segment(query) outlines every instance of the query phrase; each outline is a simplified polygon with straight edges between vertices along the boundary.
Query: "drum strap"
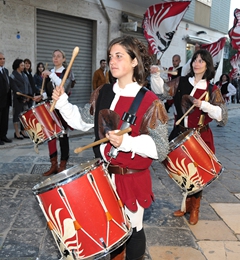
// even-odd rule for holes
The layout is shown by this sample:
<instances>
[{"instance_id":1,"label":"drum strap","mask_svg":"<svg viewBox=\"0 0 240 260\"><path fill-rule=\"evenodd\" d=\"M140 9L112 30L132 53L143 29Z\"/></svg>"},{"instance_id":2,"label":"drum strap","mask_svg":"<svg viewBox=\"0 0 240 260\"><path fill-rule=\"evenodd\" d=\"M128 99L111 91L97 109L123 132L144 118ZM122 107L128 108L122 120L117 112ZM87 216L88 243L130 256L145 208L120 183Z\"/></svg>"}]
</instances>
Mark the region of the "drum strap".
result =
<instances>
[{"instance_id":1,"label":"drum strap","mask_svg":"<svg viewBox=\"0 0 240 260\"><path fill-rule=\"evenodd\" d=\"M208 83L207 95L206 93L205 97L205 101L208 102L210 100L210 96L212 92L213 85L210 83ZM202 111L198 122L198 126L201 127L205 124L204 123L206 113Z\"/></svg>"},{"instance_id":2,"label":"drum strap","mask_svg":"<svg viewBox=\"0 0 240 260\"><path fill-rule=\"evenodd\" d=\"M134 99L128 112L124 112L122 118L123 122L120 128L120 130L126 129L127 128L131 125L135 123L136 119L136 114L139 107L147 91L149 91L146 87L142 87L139 91ZM118 154L118 150L116 148L112 147L109 153L109 156L113 158L116 158Z\"/></svg>"}]
</instances>

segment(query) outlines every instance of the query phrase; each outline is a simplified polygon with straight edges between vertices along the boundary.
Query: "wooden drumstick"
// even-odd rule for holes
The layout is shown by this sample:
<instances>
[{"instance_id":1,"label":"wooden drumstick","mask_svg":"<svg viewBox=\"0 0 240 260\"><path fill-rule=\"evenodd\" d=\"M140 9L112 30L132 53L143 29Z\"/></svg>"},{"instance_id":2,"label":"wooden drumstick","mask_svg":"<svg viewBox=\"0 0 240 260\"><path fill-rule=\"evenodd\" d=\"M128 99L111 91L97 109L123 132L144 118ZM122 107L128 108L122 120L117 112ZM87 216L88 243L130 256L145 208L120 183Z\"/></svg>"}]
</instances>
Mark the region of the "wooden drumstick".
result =
<instances>
[{"instance_id":1,"label":"wooden drumstick","mask_svg":"<svg viewBox=\"0 0 240 260\"><path fill-rule=\"evenodd\" d=\"M183 119L184 119L195 106L194 103L186 112L175 124L175 125L179 125L182 120ZM207 91L205 91L200 97L199 99L202 99L207 93Z\"/></svg>"},{"instance_id":2,"label":"wooden drumstick","mask_svg":"<svg viewBox=\"0 0 240 260\"><path fill-rule=\"evenodd\" d=\"M82 151L95 146L108 141L109 139L105 137L106 138L103 138L99 140L87 145L83 147L76 148L74 151L75 153L79 153L82 152ZM115 134L119 136L132 131L131 127L128 127L128 128L121 130Z\"/></svg>"},{"instance_id":3,"label":"wooden drumstick","mask_svg":"<svg viewBox=\"0 0 240 260\"><path fill-rule=\"evenodd\" d=\"M20 95L30 99L33 99L33 97L19 92L16 92L17 95Z\"/></svg>"},{"instance_id":4,"label":"wooden drumstick","mask_svg":"<svg viewBox=\"0 0 240 260\"><path fill-rule=\"evenodd\" d=\"M65 73L60 85L62 87L64 86L65 82L67 79L72 66L75 59L79 52L79 47L75 47L73 51L71 59ZM54 109L56 104L56 101L53 101L52 105L51 106L50 111L51 113Z\"/></svg>"},{"instance_id":5,"label":"wooden drumstick","mask_svg":"<svg viewBox=\"0 0 240 260\"><path fill-rule=\"evenodd\" d=\"M174 71L164 70L157 70L161 73L165 73L173 75L178 75L178 71Z\"/></svg>"},{"instance_id":6,"label":"wooden drumstick","mask_svg":"<svg viewBox=\"0 0 240 260\"><path fill-rule=\"evenodd\" d=\"M45 78L44 76L42 83L40 94L41 96L43 93L43 91L45 82ZM48 63L46 63L45 67L45 71L47 69L48 65Z\"/></svg>"}]
</instances>

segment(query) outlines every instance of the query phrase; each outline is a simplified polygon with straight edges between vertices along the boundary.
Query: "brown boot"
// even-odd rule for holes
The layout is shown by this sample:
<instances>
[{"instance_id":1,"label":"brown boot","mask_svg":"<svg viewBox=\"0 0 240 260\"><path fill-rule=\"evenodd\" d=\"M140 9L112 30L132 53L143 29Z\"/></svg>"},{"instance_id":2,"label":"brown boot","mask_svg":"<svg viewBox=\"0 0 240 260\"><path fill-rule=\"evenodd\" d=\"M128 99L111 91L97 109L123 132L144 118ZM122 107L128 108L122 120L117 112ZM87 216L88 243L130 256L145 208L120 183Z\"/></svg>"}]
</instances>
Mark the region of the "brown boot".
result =
<instances>
[{"instance_id":1,"label":"brown boot","mask_svg":"<svg viewBox=\"0 0 240 260\"><path fill-rule=\"evenodd\" d=\"M58 167L57 156L56 156L52 158L50 158L51 162L51 166L49 170L47 172L43 173L43 176L48 176L52 174L54 174L58 172Z\"/></svg>"},{"instance_id":2,"label":"brown boot","mask_svg":"<svg viewBox=\"0 0 240 260\"><path fill-rule=\"evenodd\" d=\"M187 197L186 200L186 212L184 212L180 210L175 211L173 214L175 217L180 217L184 216L185 213L190 213L191 209L191 197Z\"/></svg>"},{"instance_id":3,"label":"brown boot","mask_svg":"<svg viewBox=\"0 0 240 260\"><path fill-rule=\"evenodd\" d=\"M200 204L201 197L195 198L193 195L192 200L192 207L191 209L189 222L192 226L193 225L197 224L198 220L198 219Z\"/></svg>"},{"instance_id":4,"label":"brown boot","mask_svg":"<svg viewBox=\"0 0 240 260\"><path fill-rule=\"evenodd\" d=\"M59 167L57 171L58 173L64 171L66 168L67 160L61 160Z\"/></svg>"},{"instance_id":5,"label":"brown boot","mask_svg":"<svg viewBox=\"0 0 240 260\"><path fill-rule=\"evenodd\" d=\"M113 259L111 256L111 260L125 260L125 251L124 249L121 253L113 257Z\"/></svg>"}]
</instances>

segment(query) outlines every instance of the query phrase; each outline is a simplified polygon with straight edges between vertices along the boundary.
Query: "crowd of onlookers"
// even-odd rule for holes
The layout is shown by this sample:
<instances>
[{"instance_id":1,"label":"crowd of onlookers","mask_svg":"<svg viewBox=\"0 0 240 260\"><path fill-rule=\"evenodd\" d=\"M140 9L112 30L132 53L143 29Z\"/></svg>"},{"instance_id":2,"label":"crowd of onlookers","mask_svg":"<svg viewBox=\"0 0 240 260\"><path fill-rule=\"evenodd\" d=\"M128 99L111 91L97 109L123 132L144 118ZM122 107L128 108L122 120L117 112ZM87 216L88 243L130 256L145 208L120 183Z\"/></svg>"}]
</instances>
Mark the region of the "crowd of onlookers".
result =
<instances>
[{"instance_id":1,"label":"crowd of onlookers","mask_svg":"<svg viewBox=\"0 0 240 260\"><path fill-rule=\"evenodd\" d=\"M33 75L32 70L32 65L30 59L15 59L12 64L12 72L10 73L5 67L5 58L4 54L0 52L0 97L2 101L0 107L0 145L4 145L5 142L9 143L13 141L7 137L8 128L9 112L11 106L12 108L13 125L15 131L14 138L21 140L25 138L29 138L19 120L19 115L24 111L31 107L33 103L32 96L40 94L40 90L42 86L42 79L41 74L44 69L44 64L40 62L37 65L36 71Z\"/></svg>"}]
</instances>

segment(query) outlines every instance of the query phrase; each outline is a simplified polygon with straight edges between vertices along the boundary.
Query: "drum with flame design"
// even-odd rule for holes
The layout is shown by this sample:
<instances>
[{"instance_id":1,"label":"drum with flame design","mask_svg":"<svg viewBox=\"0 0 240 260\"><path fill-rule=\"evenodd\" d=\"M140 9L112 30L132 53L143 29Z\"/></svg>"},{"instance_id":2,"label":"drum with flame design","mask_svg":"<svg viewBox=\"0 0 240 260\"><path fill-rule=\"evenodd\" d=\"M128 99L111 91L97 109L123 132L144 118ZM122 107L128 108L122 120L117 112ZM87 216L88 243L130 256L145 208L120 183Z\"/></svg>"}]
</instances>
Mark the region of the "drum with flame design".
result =
<instances>
[{"instance_id":1,"label":"drum with flame design","mask_svg":"<svg viewBox=\"0 0 240 260\"><path fill-rule=\"evenodd\" d=\"M178 185L181 189L189 195L193 194L201 190L208 185L220 175L223 170L223 168L221 164L218 160L215 155L203 140L197 130L193 129L185 132L178 136L170 142L170 152L167 157L163 162L166 170L169 175Z\"/></svg>"},{"instance_id":2,"label":"drum with flame design","mask_svg":"<svg viewBox=\"0 0 240 260\"><path fill-rule=\"evenodd\" d=\"M51 105L49 102L42 102L44 103L40 103L35 106L33 106L26 111L22 112L19 116L19 118L24 128L27 132L31 140L36 144L40 144L48 140L50 140L64 133L64 128L58 116L55 111L52 112L50 111Z\"/></svg>"},{"instance_id":3,"label":"drum with flame design","mask_svg":"<svg viewBox=\"0 0 240 260\"><path fill-rule=\"evenodd\" d=\"M124 211L122 203L115 190L109 174L108 174L102 161L96 159L89 162L78 165L57 174L34 186L33 191L45 216L50 230L62 255L62 259L70 260L81 259L98 259L109 254L125 243L132 233L132 229L129 221Z\"/></svg>"}]
</instances>

